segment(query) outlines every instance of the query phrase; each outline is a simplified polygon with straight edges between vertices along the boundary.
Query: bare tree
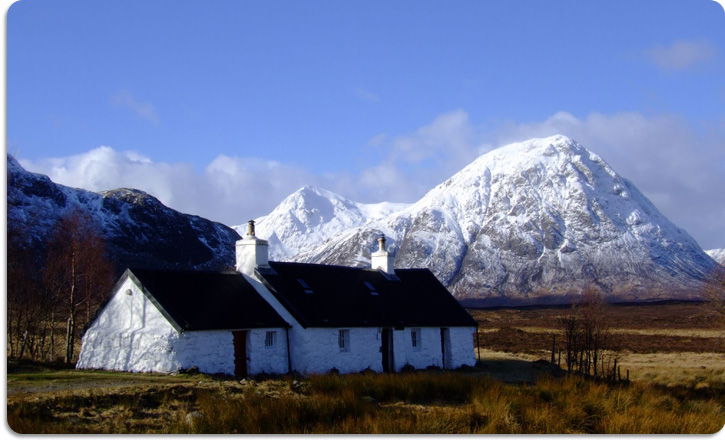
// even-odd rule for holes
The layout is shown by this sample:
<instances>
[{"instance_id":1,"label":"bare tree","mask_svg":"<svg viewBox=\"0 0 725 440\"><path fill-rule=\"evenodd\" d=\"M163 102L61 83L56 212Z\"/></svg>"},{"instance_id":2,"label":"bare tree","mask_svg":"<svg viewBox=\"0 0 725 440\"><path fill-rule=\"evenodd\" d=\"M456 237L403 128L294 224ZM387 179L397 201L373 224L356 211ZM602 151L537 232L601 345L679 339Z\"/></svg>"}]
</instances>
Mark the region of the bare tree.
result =
<instances>
[{"instance_id":1,"label":"bare tree","mask_svg":"<svg viewBox=\"0 0 725 440\"><path fill-rule=\"evenodd\" d=\"M610 363L615 347L615 341L610 330L608 319L608 306L602 293L595 286L588 286L582 293L580 300L572 306L570 313L559 318L559 323L564 335L567 368L570 373L578 372L583 375L598 377L607 377L613 375Z\"/></svg>"},{"instance_id":2,"label":"bare tree","mask_svg":"<svg viewBox=\"0 0 725 440\"><path fill-rule=\"evenodd\" d=\"M77 209L62 217L55 228L48 245L48 252L43 275L44 285L52 295L58 315L62 316L66 321L64 358L67 363L73 363L77 333L90 318L92 312L101 302L112 286L113 266L105 254L105 245L91 218Z\"/></svg>"},{"instance_id":3,"label":"bare tree","mask_svg":"<svg viewBox=\"0 0 725 440\"><path fill-rule=\"evenodd\" d=\"M34 352L38 326L43 317L43 302L38 300L38 286L36 280L33 276L33 263L30 251L23 246L20 240L18 231L9 227L7 239L7 319L6 323L8 351L8 357L20 358Z\"/></svg>"}]
</instances>

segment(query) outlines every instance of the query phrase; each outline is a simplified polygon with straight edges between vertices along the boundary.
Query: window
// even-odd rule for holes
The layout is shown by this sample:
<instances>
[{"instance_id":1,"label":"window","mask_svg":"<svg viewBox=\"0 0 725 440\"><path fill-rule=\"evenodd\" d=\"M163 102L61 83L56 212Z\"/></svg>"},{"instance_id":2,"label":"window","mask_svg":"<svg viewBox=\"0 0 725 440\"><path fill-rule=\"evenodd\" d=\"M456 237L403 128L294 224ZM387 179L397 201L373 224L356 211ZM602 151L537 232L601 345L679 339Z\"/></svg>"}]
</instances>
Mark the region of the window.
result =
<instances>
[{"instance_id":1,"label":"window","mask_svg":"<svg viewBox=\"0 0 725 440\"><path fill-rule=\"evenodd\" d=\"M276 344L276 331L268 331L266 332L265 343L265 348L271 348L275 346Z\"/></svg>"},{"instance_id":2,"label":"window","mask_svg":"<svg viewBox=\"0 0 725 440\"><path fill-rule=\"evenodd\" d=\"M370 291L371 295L376 296L378 296L378 293L375 288L372 284L366 281L364 283L366 286Z\"/></svg>"},{"instance_id":3,"label":"window","mask_svg":"<svg viewBox=\"0 0 725 440\"><path fill-rule=\"evenodd\" d=\"M349 352L350 350L350 331L348 330L339 330L338 342L340 350L340 352Z\"/></svg>"},{"instance_id":4,"label":"window","mask_svg":"<svg viewBox=\"0 0 725 440\"><path fill-rule=\"evenodd\" d=\"M419 329L411 329L411 341L413 349L417 351L420 350L422 344L421 337L421 330Z\"/></svg>"},{"instance_id":5,"label":"window","mask_svg":"<svg viewBox=\"0 0 725 440\"><path fill-rule=\"evenodd\" d=\"M297 281L303 288L305 293L310 294L314 293L313 292L311 288L303 279L299 278L298 277Z\"/></svg>"}]
</instances>

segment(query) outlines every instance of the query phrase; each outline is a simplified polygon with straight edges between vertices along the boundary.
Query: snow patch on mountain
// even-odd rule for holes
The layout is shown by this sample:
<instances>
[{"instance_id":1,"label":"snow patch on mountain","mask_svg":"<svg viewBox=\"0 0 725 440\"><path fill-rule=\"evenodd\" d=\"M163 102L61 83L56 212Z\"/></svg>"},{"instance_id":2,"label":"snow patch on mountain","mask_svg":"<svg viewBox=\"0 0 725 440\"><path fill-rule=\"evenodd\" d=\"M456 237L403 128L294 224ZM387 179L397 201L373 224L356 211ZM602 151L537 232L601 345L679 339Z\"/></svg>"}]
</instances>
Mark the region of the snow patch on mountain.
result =
<instances>
[{"instance_id":1,"label":"snow patch on mountain","mask_svg":"<svg viewBox=\"0 0 725 440\"><path fill-rule=\"evenodd\" d=\"M119 271L129 267L141 267L167 269L196 269L217 270L234 266L234 242L240 238L234 231L224 225L195 216L181 213L165 206L156 198L140 190L123 188L97 193L56 184L46 176L26 171L12 156L7 155L7 168L8 232L41 261L45 253L45 246L58 220L64 215L74 210L80 210L89 215L98 227L101 236L105 239L108 253Z\"/></svg>"},{"instance_id":2,"label":"snow patch on mountain","mask_svg":"<svg viewBox=\"0 0 725 440\"><path fill-rule=\"evenodd\" d=\"M620 176L600 157L567 137L561 135L508 145L483 155L412 205L395 207L376 218L364 218L354 203L346 200L333 202L328 194L320 200L303 191L290 198L294 203L280 207L262 221L274 249L275 235L283 244L294 243L294 252L288 247L279 257L306 262L362 266L370 265L370 255L376 248L375 238L382 233L388 237L389 250L396 254L396 267L427 267L460 298L538 298L576 292L589 285L595 285L608 294L630 300L647 299L668 294L697 296L700 284L716 266L687 233L670 222L632 183ZM322 229L321 224L340 225Z\"/></svg>"},{"instance_id":3,"label":"snow patch on mountain","mask_svg":"<svg viewBox=\"0 0 725 440\"><path fill-rule=\"evenodd\" d=\"M256 219L255 233L259 237L270 241L270 258L279 261L293 259L300 254L323 243L330 238L338 236L346 231L386 217L408 205L386 202L374 204L365 204L352 201L332 192L312 186L305 186L289 196L278 205L269 215ZM231 226L240 236L246 234L246 224Z\"/></svg>"},{"instance_id":4,"label":"snow patch on mountain","mask_svg":"<svg viewBox=\"0 0 725 440\"><path fill-rule=\"evenodd\" d=\"M705 253L707 254L720 265L725 266L725 248L721 249L714 249L706 250Z\"/></svg>"}]
</instances>

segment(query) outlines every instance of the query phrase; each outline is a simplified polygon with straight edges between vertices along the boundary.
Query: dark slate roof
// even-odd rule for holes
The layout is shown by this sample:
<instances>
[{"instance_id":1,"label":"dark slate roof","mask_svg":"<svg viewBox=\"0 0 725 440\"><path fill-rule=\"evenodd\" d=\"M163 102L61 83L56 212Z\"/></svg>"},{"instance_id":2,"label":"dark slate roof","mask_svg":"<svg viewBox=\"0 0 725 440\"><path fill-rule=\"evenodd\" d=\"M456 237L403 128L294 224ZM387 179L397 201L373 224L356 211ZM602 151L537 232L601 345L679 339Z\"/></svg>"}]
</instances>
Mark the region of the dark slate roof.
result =
<instances>
[{"instance_id":1,"label":"dark slate roof","mask_svg":"<svg viewBox=\"0 0 725 440\"><path fill-rule=\"evenodd\" d=\"M271 269L259 269L258 273L263 277L265 284L294 317L305 327L402 327L433 326L438 327L477 326L476 322L428 269L396 269L396 277L388 277L378 270L357 268L297 263L270 262Z\"/></svg>"},{"instance_id":2,"label":"dark slate roof","mask_svg":"<svg viewBox=\"0 0 725 440\"><path fill-rule=\"evenodd\" d=\"M179 330L189 331L198 330L226 330L256 328L270 328L289 327L288 323L264 300L249 282L238 272L170 271L163 270L129 269L130 276L134 276L143 287L148 297Z\"/></svg>"}]
</instances>

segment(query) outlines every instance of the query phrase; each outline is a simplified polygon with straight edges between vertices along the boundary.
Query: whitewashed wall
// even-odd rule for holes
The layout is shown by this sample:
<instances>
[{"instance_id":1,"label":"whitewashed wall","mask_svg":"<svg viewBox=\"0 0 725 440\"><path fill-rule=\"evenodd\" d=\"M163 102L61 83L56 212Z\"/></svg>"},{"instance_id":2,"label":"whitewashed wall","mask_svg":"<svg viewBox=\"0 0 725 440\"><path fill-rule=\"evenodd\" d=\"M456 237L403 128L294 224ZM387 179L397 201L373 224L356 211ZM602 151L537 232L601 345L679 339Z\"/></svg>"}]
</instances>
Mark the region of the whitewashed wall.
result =
<instances>
[{"instance_id":1,"label":"whitewashed wall","mask_svg":"<svg viewBox=\"0 0 725 440\"><path fill-rule=\"evenodd\" d=\"M414 328L406 328L401 331L394 331L395 367L397 372L408 364L418 369L422 369L432 366L442 368L442 356L440 338L440 328L422 327L420 331L419 349L412 346L411 332Z\"/></svg>"},{"instance_id":2,"label":"whitewashed wall","mask_svg":"<svg viewBox=\"0 0 725 440\"><path fill-rule=\"evenodd\" d=\"M288 373L289 367L287 352L287 341L285 329L254 329L247 332L247 345L248 361L247 366L249 374L269 373L272 374L283 374ZM276 331L276 341L274 347L265 347L265 340L267 331Z\"/></svg>"},{"instance_id":3,"label":"whitewashed wall","mask_svg":"<svg viewBox=\"0 0 725 440\"><path fill-rule=\"evenodd\" d=\"M172 372L197 366L201 372L234 374L234 356L233 337L231 331L196 331L179 333L146 297L138 286L129 278L123 284L83 337L81 351L76 367L80 369L101 369L140 372ZM255 329L247 331L248 374L269 373L286 373L288 369L285 329ZM276 345L271 348L264 347L267 330L277 331ZM130 289L131 295L125 293Z\"/></svg>"},{"instance_id":4,"label":"whitewashed wall","mask_svg":"<svg viewBox=\"0 0 725 440\"><path fill-rule=\"evenodd\" d=\"M294 328L294 343L292 350L293 369L302 374L325 373L335 367L340 373L350 373L359 372L369 368L375 371L382 371L381 354L379 350L381 343L377 336L377 328L347 328L350 332L350 347L348 352L340 352L338 339L340 329L334 328Z\"/></svg>"},{"instance_id":5,"label":"whitewashed wall","mask_svg":"<svg viewBox=\"0 0 725 440\"><path fill-rule=\"evenodd\" d=\"M474 337L476 331L476 327L452 327L449 329L450 339L450 354L447 368L455 369L464 365L471 366L475 366L476 362L475 352Z\"/></svg>"},{"instance_id":6,"label":"whitewashed wall","mask_svg":"<svg viewBox=\"0 0 725 440\"><path fill-rule=\"evenodd\" d=\"M82 347L76 367L82 369L91 368L139 372L146 371L166 372L175 371L181 367L171 347L171 341L179 336L175 329L148 300L137 285L129 278L122 285L85 334L82 340ZM131 291L131 295L126 294L127 289Z\"/></svg>"}]
</instances>

